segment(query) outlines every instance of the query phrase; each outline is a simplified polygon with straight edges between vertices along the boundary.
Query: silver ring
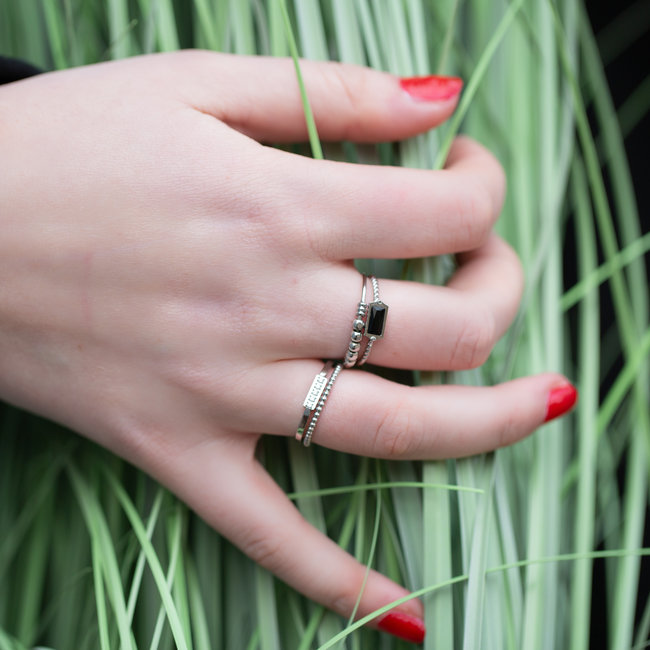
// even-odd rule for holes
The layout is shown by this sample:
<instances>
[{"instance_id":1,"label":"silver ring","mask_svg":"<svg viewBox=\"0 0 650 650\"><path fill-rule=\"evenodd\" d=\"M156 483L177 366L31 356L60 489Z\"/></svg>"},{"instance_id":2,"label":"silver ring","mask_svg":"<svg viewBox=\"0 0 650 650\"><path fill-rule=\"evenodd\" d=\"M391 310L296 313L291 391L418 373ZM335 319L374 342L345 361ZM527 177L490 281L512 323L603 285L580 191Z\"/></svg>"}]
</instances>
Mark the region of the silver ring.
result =
<instances>
[{"instance_id":1,"label":"silver ring","mask_svg":"<svg viewBox=\"0 0 650 650\"><path fill-rule=\"evenodd\" d=\"M343 363L343 368L350 368L355 366L357 362L361 348L363 334L366 324L366 317L368 306L366 302L366 275L362 275L362 291L356 314L352 324L352 331L348 348Z\"/></svg>"},{"instance_id":2,"label":"silver ring","mask_svg":"<svg viewBox=\"0 0 650 650\"><path fill-rule=\"evenodd\" d=\"M303 414L295 435L296 439L300 442L303 440L308 422L313 413L317 407L328 382L328 376L333 365L333 361L328 361L314 379L303 403Z\"/></svg>"},{"instance_id":3,"label":"silver ring","mask_svg":"<svg viewBox=\"0 0 650 650\"><path fill-rule=\"evenodd\" d=\"M366 313L364 329L364 335L368 338L368 342L362 356L357 365L361 366L365 364L376 340L383 337L384 335L388 312L388 306L379 298L379 290L377 278L374 276L369 276L373 290L373 301L366 305Z\"/></svg>"},{"instance_id":4,"label":"silver ring","mask_svg":"<svg viewBox=\"0 0 650 650\"><path fill-rule=\"evenodd\" d=\"M343 363L337 363L331 375L314 411L302 440L305 447L309 446L317 424L326 402L335 382L343 367Z\"/></svg>"}]
</instances>

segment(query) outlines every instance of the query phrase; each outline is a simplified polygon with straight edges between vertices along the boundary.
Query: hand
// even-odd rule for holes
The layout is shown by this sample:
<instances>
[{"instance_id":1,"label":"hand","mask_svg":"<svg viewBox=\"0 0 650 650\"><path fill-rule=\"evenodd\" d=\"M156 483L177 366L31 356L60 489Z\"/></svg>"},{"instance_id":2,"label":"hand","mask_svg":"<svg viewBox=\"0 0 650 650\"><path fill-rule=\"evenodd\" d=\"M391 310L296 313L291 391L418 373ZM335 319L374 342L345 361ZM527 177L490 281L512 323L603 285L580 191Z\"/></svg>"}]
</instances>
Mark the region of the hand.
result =
<instances>
[{"instance_id":1,"label":"hand","mask_svg":"<svg viewBox=\"0 0 650 650\"><path fill-rule=\"evenodd\" d=\"M481 365L517 311L523 278L515 253L491 231L502 205L505 181L499 164L481 146L465 138L456 141L444 171L435 172L316 161L263 146L259 143L306 139L302 108L291 61L189 52L138 58L44 75L0 88L0 206L0 396L64 424L113 450L160 480L249 555L309 597L348 617L362 585L365 568L306 522L253 456L260 433L294 436L307 390L324 359L344 356L360 292L360 276L350 261L355 258L397 258L459 253L460 266L446 288L381 279L381 298L391 307L387 335L373 347L371 362L394 368L463 369ZM445 458L482 452L517 440L560 411L552 404L567 387L564 378L550 373L483 388L452 386L408 388L359 370L343 370L319 422L315 443L343 451L391 459ZM433 127L449 116L458 97L451 82L437 101L389 75L350 66L304 62L303 71L321 138L364 142L405 138ZM363 616L408 592L372 571L357 615ZM402 623L388 616L377 624L399 634L423 616L420 602L401 605ZM424 89L445 90L444 83L432 81Z\"/></svg>"}]
</instances>

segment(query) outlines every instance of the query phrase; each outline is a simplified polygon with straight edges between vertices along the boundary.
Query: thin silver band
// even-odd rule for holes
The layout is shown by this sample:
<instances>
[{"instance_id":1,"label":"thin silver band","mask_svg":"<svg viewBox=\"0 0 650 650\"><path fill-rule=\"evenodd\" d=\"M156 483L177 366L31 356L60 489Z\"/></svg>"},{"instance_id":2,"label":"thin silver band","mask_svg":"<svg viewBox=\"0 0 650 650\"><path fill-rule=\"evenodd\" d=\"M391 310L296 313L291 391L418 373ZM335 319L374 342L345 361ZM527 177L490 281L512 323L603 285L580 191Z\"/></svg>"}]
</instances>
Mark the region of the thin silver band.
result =
<instances>
[{"instance_id":1,"label":"thin silver band","mask_svg":"<svg viewBox=\"0 0 650 650\"><path fill-rule=\"evenodd\" d=\"M296 438L299 442L302 441L305 434L305 429L311 416L317 407L328 382L328 376L333 365L333 361L328 361L314 379L303 403L303 414L295 435Z\"/></svg>"},{"instance_id":2,"label":"thin silver band","mask_svg":"<svg viewBox=\"0 0 650 650\"><path fill-rule=\"evenodd\" d=\"M320 416L334 384L343 367L343 363L337 363L329 379L316 408L314 411L302 441L305 447L309 446Z\"/></svg>"},{"instance_id":3,"label":"thin silver band","mask_svg":"<svg viewBox=\"0 0 650 650\"><path fill-rule=\"evenodd\" d=\"M362 275L362 291L356 314L352 324L352 331L348 348L343 363L343 368L350 368L356 365L360 351L368 305L366 302L366 275Z\"/></svg>"}]
</instances>

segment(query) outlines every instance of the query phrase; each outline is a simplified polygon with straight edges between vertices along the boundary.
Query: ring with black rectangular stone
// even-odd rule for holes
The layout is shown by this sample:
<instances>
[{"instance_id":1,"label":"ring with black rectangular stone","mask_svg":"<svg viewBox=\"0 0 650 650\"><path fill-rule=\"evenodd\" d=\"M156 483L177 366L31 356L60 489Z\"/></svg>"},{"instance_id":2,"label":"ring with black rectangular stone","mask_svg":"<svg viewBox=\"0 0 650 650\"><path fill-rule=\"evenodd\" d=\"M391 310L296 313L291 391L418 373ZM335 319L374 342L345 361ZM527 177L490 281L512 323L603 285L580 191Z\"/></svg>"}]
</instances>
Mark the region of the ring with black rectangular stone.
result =
<instances>
[{"instance_id":1,"label":"ring with black rectangular stone","mask_svg":"<svg viewBox=\"0 0 650 650\"><path fill-rule=\"evenodd\" d=\"M368 338L368 342L362 356L357 365L361 366L366 363L375 342L378 338L383 338L387 319L388 307L379 297L379 290L377 278L374 275L369 277L373 290L373 301L367 305L367 310L364 331L364 335Z\"/></svg>"},{"instance_id":2,"label":"ring with black rectangular stone","mask_svg":"<svg viewBox=\"0 0 650 650\"><path fill-rule=\"evenodd\" d=\"M333 361L327 361L320 372L315 377L307 394L303 403L303 414L295 435L296 439L301 443L305 435L305 431L309 421L318 406L320 400L327 385L329 375L333 365Z\"/></svg>"}]
</instances>

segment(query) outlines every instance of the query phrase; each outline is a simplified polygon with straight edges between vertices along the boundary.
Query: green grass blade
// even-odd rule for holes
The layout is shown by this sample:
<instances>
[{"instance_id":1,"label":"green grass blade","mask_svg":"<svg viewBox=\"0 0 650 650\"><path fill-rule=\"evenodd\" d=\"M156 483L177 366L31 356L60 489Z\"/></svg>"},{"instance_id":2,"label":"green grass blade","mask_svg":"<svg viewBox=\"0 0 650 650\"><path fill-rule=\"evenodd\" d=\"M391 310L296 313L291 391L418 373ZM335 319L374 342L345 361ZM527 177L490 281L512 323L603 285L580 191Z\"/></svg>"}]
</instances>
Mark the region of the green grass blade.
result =
<instances>
[{"instance_id":1,"label":"green grass blade","mask_svg":"<svg viewBox=\"0 0 650 650\"><path fill-rule=\"evenodd\" d=\"M293 30L286 5L286 0L274 0L279 3L284 22L287 39L291 56L293 60L300 92L313 158L322 159L323 154L314 119L307 95L299 64L299 54Z\"/></svg>"},{"instance_id":2,"label":"green grass blade","mask_svg":"<svg viewBox=\"0 0 650 650\"><path fill-rule=\"evenodd\" d=\"M483 490L479 488L447 483L432 483L424 481L406 480L397 480L378 483L368 483L361 485L356 485L342 486L331 488L322 488L315 490L308 490L297 492L291 492L286 495L292 500L347 494L351 494L355 492L372 491L379 489L389 489L398 490L401 488L411 488L434 489L458 492L465 492L477 494L482 494ZM401 463L399 467L395 466L397 471L402 467ZM407 474L413 476L412 471ZM400 471L398 476L403 476Z\"/></svg>"},{"instance_id":3,"label":"green grass blade","mask_svg":"<svg viewBox=\"0 0 650 650\"><path fill-rule=\"evenodd\" d=\"M175 51L180 49L180 45L174 12L173 4L171 0L150 0L151 4L149 10L150 19L153 24L157 47L156 50L164 52L169 51Z\"/></svg>"},{"instance_id":4,"label":"green grass blade","mask_svg":"<svg viewBox=\"0 0 650 650\"><path fill-rule=\"evenodd\" d=\"M594 269L584 277L562 296L561 308L566 311L583 300L591 293L593 289L611 279L612 275L646 254L650 249L650 232L632 242L602 265Z\"/></svg>"},{"instance_id":5,"label":"green grass blade","mask_svg":"<svg viewBox=\"0 0 650 650\"><path fill-rule=\"evenodd\" d=\"M451 519L449 495L446 491L426 491L423 496L424 544L424 568L423 581L424 585L443 583L452 578ZM454 647L454 615L452 593L451 589L444 589L426 601L425 616L425 624L428 631L425 641L425 650ZM430 483L445 482L448 478L447 464L443 462L427 462L423 468L423 480Z\"/></svg>"},{"instance_id":6,"label":"green grass blade","mask_svg":"<svg viewBox=\"0 0 650 650\"><path fill-rule=\"evenodd\" d=\"M598 347L600 333L598 291L591 290L580 303L580 376L578 380L580 399L578 415L579 449L579 478L577 494L575 529L575 552L588 553L594 546L596 507L596 458L597 452L596 425L599 391L599 358L594 352ZM573 167L572 187L580 234L579 249L579 264L581 277L588 277L594 272L597 262L596 253L597 249L588 189L583 166L577 160ZM589 648L592 577L593 565L589 559L576 562L573 568L571 603L573 624L570 629L572 650L585 650Z\"/></svg>"},{"instance_id":7,"label":"green grass blade","mask_svg":"<svg viewBox=\"0 0 650 650\"><path fill-rule=\"evenodd\" d=\"M353 0L357 10L362 37L367 54L368 61L370 66L381 71L387 67L384 61L383 52L379 45L378 37L374 19L367 0Z\"/></svg>"},{"instance_id":8,"label":"green grass blade","mask_svg":"<svg viewBox=\"0 0 650 650\"><path fill-rule=\"evenodd\" d=\"M355 618L362 598L370 571L374 561L381 520L381 497L380 493L376 493L376 503L374 521L373 531L367 558L365 558L366 570L360 591L348 621L348 625L351 625Z\"/></svg>"},{"instance_id":9,"label":"green grass blade","mask_svg":"<svg viewBox=\"0 0 650 650\"><path fill-rule=\"evenodd\" d=\"M293 5L297 20L298 32L300 34L301 48L302 57L313 60L325 61L329 59L322 16L318 0L294 0Z\"/></svg>"},{"instance_id":10,"label":"green grass blade","mask_svg":"<svg viewBox=\"0 0 650 650\"><path fill-rule=\"evenodd\" d=\"M96 604L100 646L101 650L110 650L111 646L109 632L107 607L105 599L104 586L102 578L103 574L102 564L100 559L101 555L101 551L96 543L92 541L92 560L93 572L94 592Z\"/></svg>"},{"instance_id":11,"label":"green grass blade","mask_svg":"<svg viewBox=\"0 0 650 650\"><path fill-rule=\"evenodd\" d=\"M160 596L178 650L189 650L188 642L184 634L183 626L158 557L154 548L147 535L145 527L131 500L123 487L110 472L105 471L106 478L113 493L122 507L142 548Z\"/></svg>"},{"instance_id":12,"label":"green grass blade","mask_svg":"<svg viewBox=\"0 0 650 650\"><path fill-rule=\"evenodd\" d=\"M354 3L349 0L332 0L332 5L335 27L335 34L338 52L339 54L338 59L343 62L361 65L366 63L366 59L363 48L362 35L357 14L355 10Z\"/></svg>"},{"instance_id":13,"label":"green grass blade","mask_svg":"<svg viewBox=\"0 0 650 650\"><path fill-rule=\"evenodd\" d=\"M53 492L50 491L39 516L34 523L31 534L27 539L25 554L22 593L17 623L17 636L29 646L33 646L36 640L39 623L41 604L46 591L47 567L50 546L49 533L54 523L54 513Z\"/></svg>"},{"instance_id":14,"label":"green grass blade","mask_svg":"<svg viewBox=\"0 0 650 650\"><path fill-rule=\"evenodd\" d=\"M626 138L632 133L635 128L650 111L650 76L647 76L628 97L621 106L618 112L618 120L622 137Z\"/></svg>"},{"instance_id":15,"label":"green grass blade","mask_svg":"<svg viewBox=\"0 0 650 650\"><path fill-rule=\"evenodd\" d=\"M492 491L489 486L492 481L494 464L492 458L488 457L485 461L485 466L480 468L480 472L484 477L486 492L476 505L472 531L468 567L468 579L464 617L463 649L468 650L484 647L482 639L482 635L485 623L484 616L486 585L486 574L492 501ZM469 497L464 497L461 502ZM464 461L468 463L473 461Z\"/></svg>"},{"instance_id":16,"label":"green grass blade","mask_svg":"<svg viewBox=\"0 0 650 650\"><path fill-rule=\"evenodd\" d=\"M254 32L252 9L251 4L237 0L228 0L229 14L229 20L233 34L233 46L232 51L237 54L251 55L256 53L256 46Z\"/></svg>"},{"instance_id":17,"label":"green grass blade","mask_svg":"<svg viewBox=\"0 0 650 650\"><path fill-rule=\"evenodd\" d=\"M436 158L434 168L439 170L443 166L454 138L457 134L461 123L464 118L483 79L489 65L497 49L502 42L523 4L523 0L515 0L508 8L476 65L473 73L466 86L458 106L450 122L449 128Z\"/></svg>"},{"instance_id":18,"label":"green grass blade","mask_svg":"<svg viewBox=\"0 0 650 650\"><path fill-rule=\"evenodd\" d=\"M104 593L99 581L101 576L106 586L106 590L114 612L120 640L120 644L123 649L135 648L129 623L118 561L115 554L115 549L107 523L98 500L79 471L73 463L68 462L66 469L86 522L92 542L93 554L93 564L96 588L99 592ZM103 602L98 602L98 615L104 612Z\"/></svg>"},{"instance_id":19,"label":"green grass blade","mask_svg":"<svg viewBox=\"0 0 650 650\"><path fill-rule=\"evenodd\" d=\"M640 38L644 36L650 29L650 5L644 0L638 0L634 3L627 3L617 15L603 27L597 36L599 56L605 64L612 62L621 55Z\"/></svg>"},{"instance_id":20,"label":"green grass blade","mask_svg":"<svg viewBox=\"0 0 650 650\"><path fill-rule=\"evenodd\" d=\"M133 27L133 23L129 18L129 9L127 0L107 0L106 7L109 30L109 39L111 46L111 58L116 59L126 58L132 54L131 31Z\"/></svg>"},{"instance_id":21,"label":"green grass blade","mask_svg":"<svg viewBox=\"0 0 650 650\"><path fill-rule=\"evenodd\" d=\"M56 69L64 69L68 67L68 63L64 43L66 39L65 30L65 25L60 12L56 8L54 2L46 2L43 6L52 56L54 61L54 65Z\"/></svg>"},{"instance_id":22,"label":"green grass blade","mask_svg":"<svg viewBox=\"0 0 650 650\"><path fill-rule=\"evenodd\" d=\"M256 600L257 612L257 617L259 622L260 640L260 644L261 650L282 650L278 625L277 607L274 586L274 578L269 572L258 566L255 570Z\"/></svg>"},{"instance_id":23,"label":"green grass blade","mask_svg":"<svg viewBox=\"0 0 650 650\"><path fill-rule=\"evenodd\" d=\"M188 592L192 626L191 632L197 650L210 650L215 646L210 639L211 638L207 614L205 604L202 595L197 569L192 557L190 556L186 559L187 568Z\"/></svg>"},{"instance_id":24,"label":"green grass blade","mask_svg":"<svg viewBox=\"0 0 650 650\"><path fill-rule=\"evenodd\" d=\"M138 596L142 582L146 560L143 550L141 549L136 563L127 604L127 613L130 623L132 624ZM164 493L163 489L160 488L153 503L147 525L146 532L147 537L150 541L157 523Z\"/></svg>"},{"instance_id":25,"label":"green grass blade","mask_svg":"<svg viewBox=\"0 0 650 650\"><path fill-rule=\"evenodd\" d=\"M402 462L400 463L388 463L388 474L394 480L389 483L392 501L394 505L396 522L399 533L400 545L404 554L406 565L407 586L411 589L423 587L422 582L424 572L423 564L424 550L422 511L422 498L419 490L415 489L418 482L412 480L416 474L415 464ZM414 489L402 489L412 484ZM458 487L452 485L452 489Z\"/></svg>"},{"instance_id":26,"label":"green grass blade","mask_svg":"<svg viewBox=\"0 0 650 650\"><path fill-rule=\"evenodd\" d=\"M193 5L196 11L196 18L202 39L204 40L204 45L207 49L216 50L222 49L222 40L219 34L216 20L210 5L209 0L193 0ZM225 8L228 6L224 3L220 4Z\"/></svg>"}]
</instances>

